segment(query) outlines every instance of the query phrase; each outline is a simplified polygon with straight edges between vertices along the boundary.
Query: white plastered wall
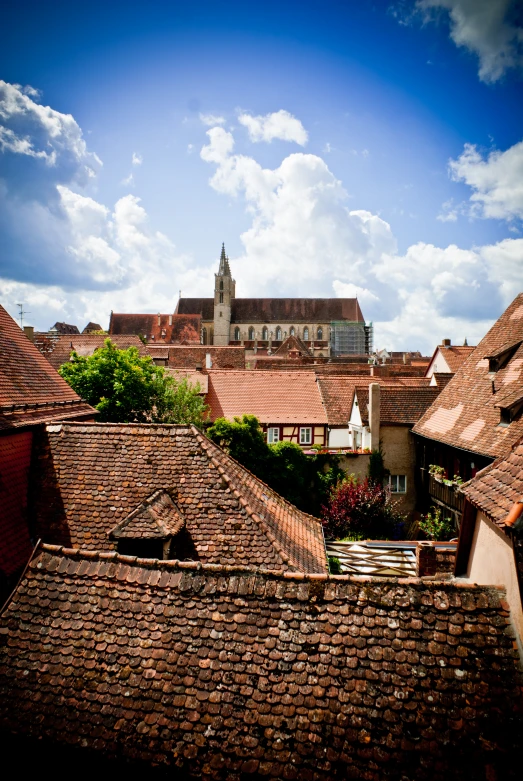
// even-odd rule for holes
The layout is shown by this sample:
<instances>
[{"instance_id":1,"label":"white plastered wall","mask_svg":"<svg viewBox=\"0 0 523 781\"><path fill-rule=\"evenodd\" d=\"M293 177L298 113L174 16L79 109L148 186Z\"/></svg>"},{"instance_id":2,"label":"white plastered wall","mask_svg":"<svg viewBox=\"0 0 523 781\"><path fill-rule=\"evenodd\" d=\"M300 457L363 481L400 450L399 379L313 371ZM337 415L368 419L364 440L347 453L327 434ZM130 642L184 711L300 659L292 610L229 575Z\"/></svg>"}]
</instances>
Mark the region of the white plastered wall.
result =
<instances>
[{"instance_id":1,"label":"white plastered wall","mask_svg":"<svg viewBox=\"0 0 523 781\"><path fill-rule=\"evenodd\" d=\"M511 618L517 633L520 654L523 650L523 612L514 557L512 542L499 528L482 513L478 511L469 560L467 576L471 581L480 585L494 585L503 586L506 590L511 612Z\"/></svg>"}]
</instances>

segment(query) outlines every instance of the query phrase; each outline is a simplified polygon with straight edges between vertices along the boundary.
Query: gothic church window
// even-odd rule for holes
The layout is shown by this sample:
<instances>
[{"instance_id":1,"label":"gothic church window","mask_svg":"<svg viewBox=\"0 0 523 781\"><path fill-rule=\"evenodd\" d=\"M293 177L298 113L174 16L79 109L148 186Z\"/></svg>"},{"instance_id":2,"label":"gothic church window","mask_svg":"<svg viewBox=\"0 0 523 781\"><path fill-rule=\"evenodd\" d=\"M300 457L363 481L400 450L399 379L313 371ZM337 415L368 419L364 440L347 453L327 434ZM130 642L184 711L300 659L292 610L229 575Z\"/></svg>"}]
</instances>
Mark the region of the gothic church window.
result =
<instances>
[{"instance_id":1,"label":"gothic church window","mask_svg":"<svg viewBox=\"0 0 523 781\"><path fill-rule=\"evenodd\" d=\"M224 300L224 296L223 292L220 292L219 295L219 303L222 304L223 304Z\"/></svg>"},{"instance_id":2,"label":"gothic church window","mask_svg":"<svg viewBox=\"0 0 523 781\"><path fill-rule=\"evenodd\" d=\"M234 340L236 341L240 341L241 339L240 331L239 327L236 327L234 331Z\"/></svg>"},{"instance_id":3,"label":"gothic church window","mask_svg":"<svg viewBox=\"0 0 523 781\"><path fill-rule=\"evenodd\" d=\"M248 332L248 336L249 340L254 340L254 333L255 335L254 327L250 326Z\"/></svg>"},{"instance_id":4,"label":"gothic church window","mask_svg":"<svg viewBox=\"0 0 523 781\"><path fill-rule=\"evenodd\" d=\"M317 330L317 338L318 340L322 340L323 338L323 331L321 327L320 326Z\"/></svg>"},{"instance_id":5,"label":"gothic church window","mask_svg":"<svg viewBox=\"0 0 523 781\"><path fill-rule=\"evenodd\" d=\"M308 327L305 327L303 331L303 337L304 341L308 341L309 339L309 331Z\"/></svg>"},{"instance_id":6,"label":"gothic church window","mask_svg":"<svg viewBox=\"0 0 523 781\"><path fill-rule=\"evenodd\" d=\"M295 331L294 327L291 327L290 330L290 336L295 336Z\"/></svg>"},{"instance_id":7,"label":"gothic church window","mask_svg":"<svg viewBox=\"0 0 523 781\"><path fill-rule=\"evenodd\" d=\"M223 291L224 287L223 279L222 281L221 279L219 287L220 291Z\"/></svg>"},{"instance_id":8,"label":"gothic church window","mask_svg":"<svg viewBox=\"0 0 523 781\"><path fill-rule=\"evenodd\" d=\"M262 330L262 339L264 340L268 340L268 331L267 327L264 327Z\"/></svg>"},{"instance_id":9,"label":"gothic church window","mask_svg":"<svg viewBox=\"0 0 523 781\"><path fill-rule=\"evenodd\" d=\"M280 327L277 327L276 330L276 341L281 341L282 339L282 331Z\"/></svg>"}]
</instances>

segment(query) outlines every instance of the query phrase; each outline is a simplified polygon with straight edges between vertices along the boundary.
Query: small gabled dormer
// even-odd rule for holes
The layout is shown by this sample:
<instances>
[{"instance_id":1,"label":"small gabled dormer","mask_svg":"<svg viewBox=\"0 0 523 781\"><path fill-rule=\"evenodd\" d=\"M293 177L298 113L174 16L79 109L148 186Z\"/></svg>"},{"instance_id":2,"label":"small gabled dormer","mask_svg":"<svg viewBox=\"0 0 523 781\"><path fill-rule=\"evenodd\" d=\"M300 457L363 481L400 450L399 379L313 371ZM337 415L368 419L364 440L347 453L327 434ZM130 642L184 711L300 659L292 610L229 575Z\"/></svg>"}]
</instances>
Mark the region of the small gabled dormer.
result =
<instances>
[{"instance_id":1,"label":"small gabled dormer","mask_svg":"<svg viewBox=\"0 0 523 781\"><path fill-rule=\"evenodd\" d=\"M505 367L514 355L523 342L523 340L519 340L514 342L504 344L497 350L488 355L483 358L489 361L489 373L493 374L496 373Z\"/></svg>"},{"instance_id":2,"label":"small gabled dormer","mask_svg":"<svg viewBox=\"0 0 523 781\"><path fill-rule=\"evenodd\" d=\"M503 426L507 426L520 417L523 410L523 389L519 388L516 392L506 396L495 404L495 407L500 410L500 418L499 425Z\"/></svg>"}]
</instances>

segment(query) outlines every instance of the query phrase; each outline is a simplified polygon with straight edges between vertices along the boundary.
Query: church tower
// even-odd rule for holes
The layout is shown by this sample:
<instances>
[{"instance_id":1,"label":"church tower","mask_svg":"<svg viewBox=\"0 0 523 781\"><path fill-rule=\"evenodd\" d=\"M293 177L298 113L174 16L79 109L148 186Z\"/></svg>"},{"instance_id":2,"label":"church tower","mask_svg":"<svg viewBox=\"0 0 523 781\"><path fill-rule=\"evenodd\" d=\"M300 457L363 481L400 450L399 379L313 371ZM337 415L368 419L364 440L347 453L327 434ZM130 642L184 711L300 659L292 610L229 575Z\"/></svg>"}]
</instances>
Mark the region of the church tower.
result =
<instances>
[{"instance_id":1,"label":"church tower","mask_svg":"<svg viewBox=\"0 0 523 781\"><path fill-rule=\"evenodd\" d=\"M231 312L231 303L235 296L235 282L232 278L229 264L229 260L225 252L224 244L222 244L219 269L215 275L214 308L214 335L213 344L219 346L225 346L229 344L230 336Z\"/></svg>"}]
</instances>

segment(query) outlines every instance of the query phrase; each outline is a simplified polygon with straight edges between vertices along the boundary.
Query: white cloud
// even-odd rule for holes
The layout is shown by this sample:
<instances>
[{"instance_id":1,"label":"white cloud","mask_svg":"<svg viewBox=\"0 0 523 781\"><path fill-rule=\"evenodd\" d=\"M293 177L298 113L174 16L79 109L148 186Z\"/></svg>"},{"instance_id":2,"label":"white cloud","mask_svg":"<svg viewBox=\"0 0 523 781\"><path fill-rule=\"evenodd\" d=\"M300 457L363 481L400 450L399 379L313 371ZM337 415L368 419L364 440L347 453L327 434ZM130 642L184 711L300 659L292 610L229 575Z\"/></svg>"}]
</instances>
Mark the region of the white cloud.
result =
<instances>
[{"instance_id":1,"label":"white cloud","mask_svg":"<svg viewBox=\"0 0 523 781\"><path fill-rule=\"evenodd\" d=\"M121 180L121 184L124 186L134 187L134 176L132 171L127 177L125 177Z\"/></svg>"},{"instance_id":2,"label":"white cloud","mask_svg":"<svg viewBox=\"0 0 523 781\"><path fill-rule=\"evenodd\" d=\"M452 178L456 181L464 181L473 191L470 200L472 204L472 214L477 216L510 220L516 218L523 219L523 140L503 152L493 150L485 159L474 145L466 144L462 154L458 159L449 161L449 167Z\"/></svg>"},{"instance_id":3,"label":"white cloud","mask_svg":"<svg viewBox=\"0 0 523 781\"><path fill-rule=\"evenodd\" d=\"M450 25L450 36L457 46L464 47L479 57L479 78L485 82L494 82L500 79L508 69L521 69L523 65L523 31L521 24L519 0L418 0L415 7L425 14L426 21L434 18L434 11L448 10Z\"/></svg>"},{"instance_id":4,"label":"white cloud","mask_svg":"<svg viewBox=\"0 0 523 781\"><path fill-rule=\"evenodd\" d=\"M255 116L245 113L241 113L238 117L238 121L247 128L251 142L270 142L274 139L279 139L294 142L302 146L306 146L308 139L308 135L300 120L299 120L287 111L282 110L268 114L264 116L259 115Z\"/></svg>"},{"instance_id":5,"label":"white cloud","mask_svg":"<svg viewBox=\"0 0 523 781\"><path fill-rule=\"evenodd\" d=\"M359 302L375 302L379 301L378 296L370 290L352 283L344 283L334 279L333 287L336 297L341 298L357 298Z\"/></svg>"},{"instance_id":6,"label":"white cloud","mask_svg":"<svg viewBox=\"0 0 523 781\"><path fill-rule=\"evenodd\" d=\"M135 152L133 152L132 159L132 165L136 166L140 166L143 162L143 156Z\"/></svg>"},{"instance_id":7,"label":"white cloud","mask_svg":"<svg viewBox=\"0 0 523 781\"><path fill-rule=\"evenodd\" d=\"M201 122L206 126L211 127L225 124L225 119L223 116L211 114L206 114L200 113L199 116Z\"/></svg>"}]
</instances>

